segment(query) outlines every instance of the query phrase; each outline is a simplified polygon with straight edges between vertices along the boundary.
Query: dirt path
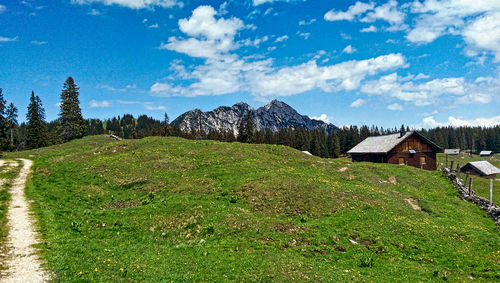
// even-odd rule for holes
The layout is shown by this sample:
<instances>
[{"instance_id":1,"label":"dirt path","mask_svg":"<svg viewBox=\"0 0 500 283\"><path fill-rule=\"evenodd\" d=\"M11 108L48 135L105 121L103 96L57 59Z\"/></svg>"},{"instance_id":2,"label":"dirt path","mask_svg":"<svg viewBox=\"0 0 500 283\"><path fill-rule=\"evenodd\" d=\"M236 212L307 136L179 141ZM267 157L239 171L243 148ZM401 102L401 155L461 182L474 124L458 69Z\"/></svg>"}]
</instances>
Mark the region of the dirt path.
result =
<instances>
[{"instance_id":1,"label":"dirt path","mask_svg":"<svg viewBox=\"0 0 500 283\"><path fill-rule=\"evenodd\" d=\"M29 212L28 203L24 194L26 179L30 171L32 164L32 160L20 159L23 164L19 174L14 180L10 189L11 199L9 205L7 219L8 217L9 234L7 238L7 243L8 253L6 262L7 270L0 278L0 282L44 282L49 280L49 273L42 268L41 262L36 253L32 245L38 243L32 219Z\"/></svg>"}]
</instances>

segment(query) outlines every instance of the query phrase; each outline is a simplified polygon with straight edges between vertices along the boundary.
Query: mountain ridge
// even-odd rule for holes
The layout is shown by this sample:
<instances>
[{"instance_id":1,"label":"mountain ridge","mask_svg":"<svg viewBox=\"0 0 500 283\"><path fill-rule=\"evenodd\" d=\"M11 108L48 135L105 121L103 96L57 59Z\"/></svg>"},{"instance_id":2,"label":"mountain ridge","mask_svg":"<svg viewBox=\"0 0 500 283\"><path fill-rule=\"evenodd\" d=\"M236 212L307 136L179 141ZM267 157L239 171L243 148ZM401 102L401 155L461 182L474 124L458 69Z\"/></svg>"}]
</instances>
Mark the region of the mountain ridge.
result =
<instances>
[{"instance_id":1,"label":"mountain ridge","mask_svg":"<svg viewBox=\"0 0 500 283\"><path fill-rule=\"evenodd\" d=\"M236 136L238 133L238 126L245 115L250 111L253 118L256 130L269 129L275 133L281 129L302 127L310 130L318 128L322 128L328 133L338 129L335 125L318 120L312 119L306 115L299 114L294 108L283 102L276 99L265 105L256 109L244 102L237 103L232 106L220 106L210 111L203 112L199 109L195 109L185 112L175 119L172 123L184 131L201 130L207 132L224 130L233 132Z\"/></svg>"}]
</instances>

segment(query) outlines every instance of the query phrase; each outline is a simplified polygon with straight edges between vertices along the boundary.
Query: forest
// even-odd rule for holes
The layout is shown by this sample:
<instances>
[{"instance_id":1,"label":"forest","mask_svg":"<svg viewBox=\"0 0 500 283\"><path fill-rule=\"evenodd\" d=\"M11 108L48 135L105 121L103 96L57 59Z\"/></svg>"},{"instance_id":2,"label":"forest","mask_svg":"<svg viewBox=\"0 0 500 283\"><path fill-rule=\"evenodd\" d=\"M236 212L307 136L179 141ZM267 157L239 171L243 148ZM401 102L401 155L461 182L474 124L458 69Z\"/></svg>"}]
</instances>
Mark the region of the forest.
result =
<instances>
[{"instance_id":1,"label":"forest","mask_svg":"<svg viewBox=\"0 0 500 283\"><path fill-rule=\"evenodd\" d=\"M328 134L322 129L287 128L274 132L269 129L261 130L256 130L251 117L247 115L242 121L238 129L239 135L235 136L233 132L225 131L184 131L169 122L169 118L166 112L163 120L158 120L146 115L135 117L131 114L105 119L83 119L78 99L79 89L72 78L68 76L61 93L61 98L59 118L48 123L45 119L45 112L41 99L32 91L26 118L26 122L18 123L18 110L13 103L8 104L0 87L0 151L16 151L31 149L63 143L73 139L91 135L113 134L126 139L138 139L150 136L175 136L190 139L208 139L229 142L238 141L248 143L286 145L321 157L334 158L342 156L350 149L367 137L389 134L404 131L416 130L436 143L443 148L458 148L475 153L485 150L500 152L500 125L493 127L439 127L431 129L412 129L404 125L390 129L386 129L372 125L342 127L335 131Z\"/></svg>"}]
</instances>

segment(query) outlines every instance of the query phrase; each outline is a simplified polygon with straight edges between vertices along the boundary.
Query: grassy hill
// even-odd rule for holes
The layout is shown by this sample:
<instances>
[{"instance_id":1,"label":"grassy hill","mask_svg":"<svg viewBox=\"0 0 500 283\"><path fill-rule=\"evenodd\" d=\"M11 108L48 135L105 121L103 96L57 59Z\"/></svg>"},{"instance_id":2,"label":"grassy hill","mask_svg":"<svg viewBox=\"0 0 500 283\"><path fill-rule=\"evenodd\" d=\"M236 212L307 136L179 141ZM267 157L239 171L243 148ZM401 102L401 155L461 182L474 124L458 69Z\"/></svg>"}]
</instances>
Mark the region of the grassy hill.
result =
<instances>
[{"instance_id":1,"label":"grassy hill","mask_svg":"<svg viewBox=\"0 0 500 283\"><path fill-rule=\"evenodd\" d=\"M466 281L472 278L487 281L500 280L500 233L494 222L473 204L459 200L455 190L441 173L385 164L353 163L344 159L333 160L314 157L284 146L192 141L179 138L147 138L140 140L115 141L100 135L42 149L8 154L6 158L26 157L35 161L34 174L27 186L28 198L34 200L33 206L41 228L41 251L57 281L97 280L102 281L228 281L299 281L312 280L417 281L440 280Z\"/></svg>"}]
</instances>

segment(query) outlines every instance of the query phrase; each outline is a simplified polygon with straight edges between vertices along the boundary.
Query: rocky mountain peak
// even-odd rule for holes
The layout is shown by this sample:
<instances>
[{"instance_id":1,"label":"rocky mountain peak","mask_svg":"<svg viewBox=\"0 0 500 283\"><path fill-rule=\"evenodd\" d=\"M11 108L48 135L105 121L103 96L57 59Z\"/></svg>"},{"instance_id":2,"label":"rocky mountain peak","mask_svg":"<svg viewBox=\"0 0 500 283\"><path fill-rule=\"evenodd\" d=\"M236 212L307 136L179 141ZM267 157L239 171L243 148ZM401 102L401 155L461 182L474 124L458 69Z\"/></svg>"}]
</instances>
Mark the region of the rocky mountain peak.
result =
<instances>
[{"instance_id":1,"label":"rocky mountain peak","mask_svg":"<svg viewBox=\"0 0 500 283\"><path fill-rule=\"evenodd\" d=\"M204 112L191 110L179 116L172 123L178 126L185 131L197 130L201 129L207 132L225 130L231 130L236 136L238 133L238 127L241 121L247 112L251 112L253 117L256 130L270 129L275 132L284 128L293 128L300 127L308 129L323 128L326 132L330 132L336 129L334 125L315 120L311 120L308 116L300 115L294 108L283 102L275 99L265 106L255 109L246 103L242 102L234 104L232 107L223 106L219 107L212 111Z\"/></svg>"}]
</instances>

